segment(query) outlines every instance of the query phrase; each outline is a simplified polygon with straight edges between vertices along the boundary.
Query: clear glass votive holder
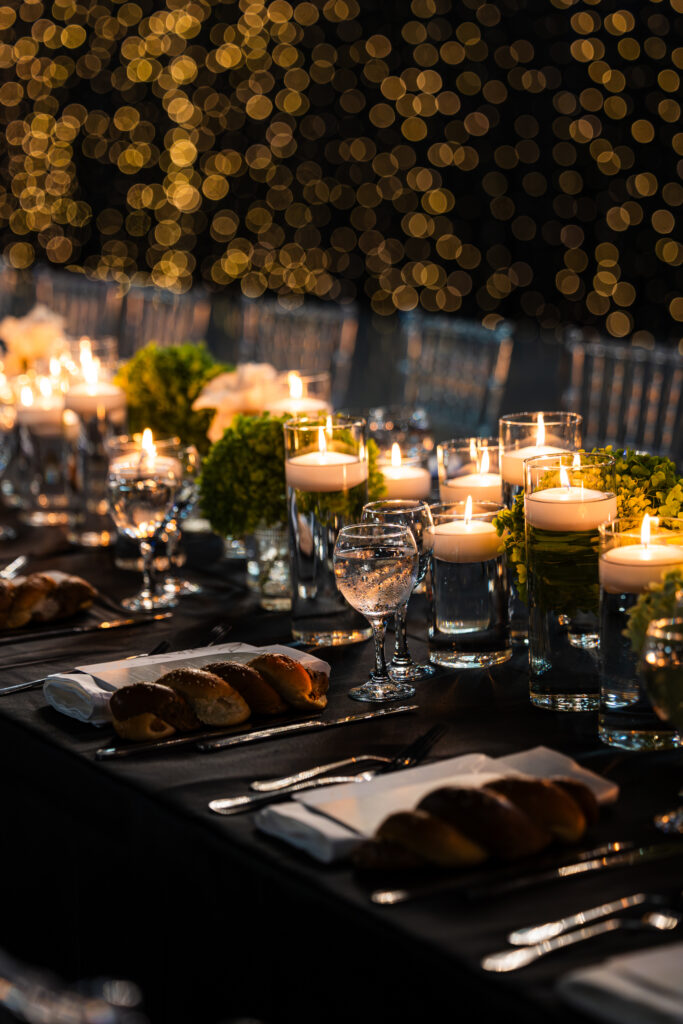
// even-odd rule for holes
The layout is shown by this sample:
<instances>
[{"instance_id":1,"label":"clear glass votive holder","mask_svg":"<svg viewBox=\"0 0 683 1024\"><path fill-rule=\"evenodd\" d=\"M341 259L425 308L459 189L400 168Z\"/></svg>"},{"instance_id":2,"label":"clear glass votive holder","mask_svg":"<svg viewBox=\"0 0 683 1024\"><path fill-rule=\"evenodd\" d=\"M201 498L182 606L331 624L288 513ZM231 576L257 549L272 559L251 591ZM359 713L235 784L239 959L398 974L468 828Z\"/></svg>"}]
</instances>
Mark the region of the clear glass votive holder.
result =
<instances>
[{"instance_id":1,"label":"clear glass votive holder","mask_svg":"<svg viewBox=\"0 0 683 1024\"><path fill-rule=\"evenodd\" d=\"M429 657L432 663L453 668L480 668L504 663L512 654L508 613L508 583L503 540L498 534L492 520L502 509L501 503L481 502L457 502L431 505L433 524L425 530L423 543L430 556L428 593L430 602Z\"/></svg>"},{"instance_id":2,"label":"clear glass votive holder","mask_svg":"<svg viewBox=\"0 0 683 1024\"><path fill-rule=\"evenodd\" d=\"M289 548L292 594L292 633L294 638L313 645L343 645L368 639L373 634L368 621L347 602L336 585L333 562L334 547L338 532L344 526L360 522L368 491L368 466L365 419L332 414L326 417L298 418L284 423L285 459L289 528Z\"/></svg>"},{"instance_id":3,"label":"clear glass votive holder","mask_svg":"<svg viewBox=\"0 0 683 1024\"><path fill-rule=\"evenodd\" d=\"M649 584L659 583L663 574L683 565L683 521L672 518L646 516L644 520L620 519L599 527L600 547L599 569L600 583L600 644L599 648L600 694L598 725L600 739L606 744L628 750L672 749L682 745L682 738L670 722L664 721L655 713L638 664L638 659L625 632L629 611Z\"/></svg>"},{"instance_id":4,"label":"clear glass votive holder","mask_svg":"<svg viewBox=\"0 0 683 1024\"><path fill-rule=\"evenodd\" d=\"M367 413L368 437L376 441L380 451L390 452L392 445L398 443L405 458L416 458L427 459L434 453L434 441L430 432L431 428L428 415L425 409L412 406L388 405L370 408Z\"/></svg>"},{"instance_id":5,"label":"clear glass votive holder","mask_svg":"<svg viewBox=\"0 0 683 1024\"><path fill-rule=\"evenodd\" d=\"M525 520L529 614L530 699L533 705L552 710L563 711L597 710L599 699L598 647L599 641L599 582L598 567L599 527L617 518L614 458L577 452L573 454L541 456L525 460Z\"/></svg>"},{"instance_id":6,"label":"clear glass votive holder","mask_svg":"<svg viewBox=\"0 0 683 1024\"><path fill-rule=\"evenodd\" d=\"M653 619L648 626L640 658L639 669L644 686L659 720L666 727L671 726L676 729L676 746L683 746L683 617ZM674 820L670 822L667 831L680 831L680 826L683 822L683 805L671 815Z\"/></svg>"},{"instance_id":7,"label":"clear glass votive holder","mask_svg":"<svg viewBox=\"0 0 683 1024\"><path fill-rule=\"evenodd\" d=\"M502 503L502 479L500 474L499 447L498 438L469 437L449 440L437 445L437 460L439 484L439 494L441 502L454 502L465 501L470 495L474 501L484 501L498 504Z\"/></svg>"},{"instance_id":8,"label":"clear glass votive holder","mask_svg":"<svg viewBox=\"0 0 683 1024\"><path fill-rule=\"evenodd\" d=\"M331 375L327 371L311 374L290 370L278 375L277 386L282 395L268 404L271 415L314 416L331 411Z\"/></svg>"},{"instance_id":9,"label":"clear glass votive holder","mask_svg":"<svg viewBox=\"0 0 683 1024\"><path fill-rule=\"evenodd\" d=\"M524 463L526 459L578 450L581 444L582 415L573 412L559 411L524 412L506 415L499 419L500 462L503 490L503 503L511 508L516 496L524 491Z\"/></svg>"}]
</instances>

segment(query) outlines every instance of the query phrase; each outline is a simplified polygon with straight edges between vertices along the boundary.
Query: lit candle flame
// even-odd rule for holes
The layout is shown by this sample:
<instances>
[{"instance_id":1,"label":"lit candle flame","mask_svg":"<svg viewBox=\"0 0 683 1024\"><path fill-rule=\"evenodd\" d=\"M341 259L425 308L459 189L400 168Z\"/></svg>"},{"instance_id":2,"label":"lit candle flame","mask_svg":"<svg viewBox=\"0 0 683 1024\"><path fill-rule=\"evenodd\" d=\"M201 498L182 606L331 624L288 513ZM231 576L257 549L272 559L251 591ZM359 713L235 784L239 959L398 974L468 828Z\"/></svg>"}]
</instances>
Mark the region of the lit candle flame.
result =
<instances>
[{"instance_id":1,"label":"lit candle flame","mask_svg":"<svg viewBox=\"0 0 683 1024\"><path fill-rule=\"evenodd\" d=\"M392 467L397 468L401 466L402 462L402 458L400 448L398 443L394 442L392 446L391 455L391 463Z\"/></svg>"},{"instance_id":2,"label":"lit candle flame","mask_svg":"<svg viewBox=\"0 0 683 1024\"><path fill-rule=\"evenodd\" d=\"M42 397L46 398L50 398L52 395L52 384L51 380L47 377L40 377L38 381L38 387Z\"/></svg>"},{"instance_id":3,"label":"lit candle flame","mask_svg":"<svg viewBox=\"0 0 683 1024\"><path fill-rule=\"evenodd\" d=\"M488 448L483 448L481 459L480 474L489 474L490 460Z\"/></svg>"},{"instance_id":4,"label":"lit candle flame","mask_svg":"<svg viewBox=\"0 0 683 1024\"><path fill-rule=\"evenodd\" d=\"M560 471L560 483L562 487L570 488L571 486L570 480L567 472L565 468L561 466Z\"/></svg>"},{"instance_id":5,"label":"lit candle flame","mask_svg":"<svg viewBox=\"0 0 683 1024\"><path fill-rule=\"evenodd\" d=\"M573 458L572 468L576 470L581 470L581 459L580 454L577 452L575 452Z\"/></svg>"},{"instance_id":6,"label":"lit candle flame","mask_svg":"<svg viewBox=\"0 0 683 1024\"><path fill-rule=\"evenodd\" d=\"M327 454L327 442L325 434L325 430L321 427L319 427L318 432L318 445L320 454L323 456Z\"/></svg>"},{"instance_id":7,"label":"lit candle flame","mask_svg":"<svg viewBox=\"0 0 683 1024\"><path fill-rule=\"evenodd\" d=\"M83 375L87 390L89 394L96 394L99 376L100 360L94 357L91 362L83 366Z\"/></svg>"},{"instance_id":8,"label":"lit candle flame","mask_svg":"<svg viewBox=\"0 0 683 1024\"><path fill-rule=\"evenodd\" d=\"M145 428L142 435L141 444L141 448L144 458L154 459L156 455L156 447L153 440L153 435L150 428Z\"/></svg>"},{"instance_id":9,"label":"lit candle flame","mask_svg":"<svg viewBox=\"0 0 683 1024\"><path fill-rule=\"evenodd\" d=\"M478 454L476 438L470 438L470 457L472 461L476 463Z\"/></svg>"},{"instance_id":10,"label":"lit candle flame","mask_svg":"<svg viewBox=\"0 0 683 1024\"><path fill-rule=\"evenodd\" d=\"M540 447L545 445L545 433L544 414L540 412L537 415L537 430L536 445Z\"/></svg>"},{"instance_id":11,"label":"lit candle flame","mask_svg":"<svg viewBox=\"0 0 683 1024\"><path fill-rule=\"evenodd\" d=\"M326 419L326 424L325 429L328 437L331 439L333 434L332 416L328 415Z\"/></svg>"},{"instance_id":12,"label":"lit candle flame","mask_svg":"<svg viewBox=\"0 0 683 1024\"><path fill-rule=\"evenodd\" d=\"M303 394L303 382L300 376L297 372L293 371L293 372L288 373L288 385L290 398L297 400L301 399Z\"/></svg>"},{"instance_id":13,"label":"lit candle flame","mask_svg":"<svg viewBox=\"0 0 683 1024\"><path fill-rule=\"evenodd\" d=\"M469 525L471 521L472 517L472 510L473 506L472 497L468 496L466 500L465 510L464 515L464 519L465 525Z\"/></svg>"},{"instance_id":14,"label":"lit candle flame","mask_svg":"<svg viewBox=\"0 0 683 1024\"><path fill-rule=\"evenodd\" d=\"M29 407L33 405L34 401L34 397L33 392L30 386L26 385L21 389L20 399L23 406Z\"/></svg>"},{"instance_id":15,"label":"lit candle flame","mask_svg":"<svg viewBox=\"0 0 683 1024\"><path fill-rule=\"evenodd\" d=\"M641 526L641 544L645 547L649 546L651 534L650 515L645 514Z\"/></svg>"},{"instance_id":16,"label":"lit candle flame","mask_svg":"<svg viewBox=\"0 0 683 1024\"><path fill-rule=\"evenodd\" d=\"M61 365L59 359L53 356L49 361L49 368L51 376L56 377L60 376L61 370Z\"/></svg>"}]
</instances>

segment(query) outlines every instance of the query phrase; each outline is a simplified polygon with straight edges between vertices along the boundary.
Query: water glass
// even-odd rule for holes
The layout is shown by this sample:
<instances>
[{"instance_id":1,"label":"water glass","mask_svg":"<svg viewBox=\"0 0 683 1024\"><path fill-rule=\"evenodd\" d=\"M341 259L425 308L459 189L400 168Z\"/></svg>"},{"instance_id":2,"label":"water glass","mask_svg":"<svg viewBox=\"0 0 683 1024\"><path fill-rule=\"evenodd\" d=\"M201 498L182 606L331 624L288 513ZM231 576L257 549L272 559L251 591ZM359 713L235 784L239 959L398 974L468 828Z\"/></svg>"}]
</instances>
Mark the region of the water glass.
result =
<instances>
[{"instance_id":1,"label":"water glass","mask_svg":"<svg viewBox=\"0 0 683 1024\"><path fill-rule=\"evenodd\" d=\"M493 524L493 519L502 509L501 504L469 501L431 505L433 524L425 533L424 544L430 555L430 594L431 616L429 631L430 661L436 664L460 668L480 668L503 663L512 656L508 614L508 584L503 541Z\"/></svg>"},{"instance_id":2,"label":"water glass","mask_svg":"<svg viewBox=\"0 0 683 1024\"><path fill-rule=\"evenodd\" d=\"M369 503L363 509L362 521L382 525L400 525L410 529L416 543L418 554L418 567L416 586L420 585L425 579L429 562L429 551L425 549L423 541L425 532L433 523L429 503L417 500L383 500ZM389 675L396 680L414 680L424 678L433 674L435 670L430 664L418 664L413 661L408 648L407 639L407 609L408 601L397 609L395 617L395 646L393 658L389 666Z\"/></svg>"},{"instance_id":3,"label":"water glass","mask_svg":"<svg viewBox=\"0 0 683 1024\"><path fill-rule=\"evenodd\" d=\"M418 550L412 533L409 527L367 523L347 526L340 530L335 544L333 557L335 578L339 589L351 606L359 611L370 622L375 644L375 667L366 683L351 690L349 696L359 701L374 702L407 698L414 695L414 686L393 680L388 676L384 653L384 641L388 621L401 605L406 604L416 579L418 570Z\"/></svg>"},{"instance_id":4,"label":"water glass","mask_svg":"<svg viewBox=\"0 0 683 1024\"><path fill-rule=\"evenodd\" d=\"M182 525L195 511L198 499L198 488L201 469L201 461L199 453L194 445L178 445L177 451L182 468L182 482L175 496L173 506L162 530L166 540L166 554L170 568L179 568L179 547L181 540ZM202 588L198 585L170 574L164 581L164 590L178 597L202 593Z\"/></svg>"}]
</instances>

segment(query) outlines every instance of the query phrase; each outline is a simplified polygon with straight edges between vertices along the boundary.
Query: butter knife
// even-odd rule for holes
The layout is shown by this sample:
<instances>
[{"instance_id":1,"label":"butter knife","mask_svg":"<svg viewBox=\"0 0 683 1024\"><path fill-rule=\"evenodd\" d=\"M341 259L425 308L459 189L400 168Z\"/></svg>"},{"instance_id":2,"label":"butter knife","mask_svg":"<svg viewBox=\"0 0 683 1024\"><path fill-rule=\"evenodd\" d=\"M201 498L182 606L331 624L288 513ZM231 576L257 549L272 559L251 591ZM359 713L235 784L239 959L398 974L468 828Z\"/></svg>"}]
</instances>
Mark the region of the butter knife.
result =
<instances>
[{"instance_id":1,"label":"butter knife","mask_svg":"<svg viewBox=\"0 0 683 1024\"><path fill-rule=\"evenodd\" d=\"M371 902L382 905L392 905L455 890L464 898L470 900L486 899L567 878L614 868L633 866L641 863L679 856L683 856L683 841L667 843L658 843L614 853L604 852L600 850L590 851L596 855L579 857L575 862L546 870L517 875L498 882L494 879L474 886L456 878L440 881L433 884L393 890L375 890L371 895ZM621 850L630 843L606 844Z\"/></svg>"},{"instance_id":2,"label":"butter knife","mask_svg":"<svg viewBox=\"0 0 683 1024\"><path fill-rule=\"evenodd\" d=\"M210 751L262 741L289 735L342 725L388 715L417 710L418 705L402 705L397 707L375 710L361 714L346 716L330 720L306 719L254 731L251 723L232 728L221 733L213 729L209 732L201 734L188 734L163 740L99 748L95 753L96 760L105 760L133 756L194 743L201 752Z\"/></svg>"},{"instance_id":3,"label":"butter knife","mask_svg":"<svg viewBox=\"0 0 683 1024\"><path fill-rule=\"evenodd\" d=\"M25 642L35 642L47 639L54 639L118 628L144 625L171 618L173 612L164 612L142 617L110 620L88 625L66 627L0 638L0 646L17 644Z\"/></svg>"}]
</instances>

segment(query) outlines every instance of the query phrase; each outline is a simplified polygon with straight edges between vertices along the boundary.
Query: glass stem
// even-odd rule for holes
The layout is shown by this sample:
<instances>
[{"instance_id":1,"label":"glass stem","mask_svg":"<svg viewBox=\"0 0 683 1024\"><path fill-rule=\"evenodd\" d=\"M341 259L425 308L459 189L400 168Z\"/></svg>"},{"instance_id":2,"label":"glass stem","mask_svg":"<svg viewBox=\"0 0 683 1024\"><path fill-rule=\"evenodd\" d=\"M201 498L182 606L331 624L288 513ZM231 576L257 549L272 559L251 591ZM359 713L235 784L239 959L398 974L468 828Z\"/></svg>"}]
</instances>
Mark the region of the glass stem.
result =
<instances>
[{"instance_id":1,"label":"glass stem","mask_svg":"<svg viewBox=\"0 0 683 1024\"><path fill-rule=\"evenodd\" d=\"M153 563L154 559L155 546L150 540L142 540L140 544L140 549L143 560L143 592L147 594L154 595L156 591L156 582Z\"/></svg>"},{"instance_id":2,"label":"glass stem","mask_svg":"<svg viewBox=\"0 0 683 1024\"><path fill-rule=\"evenodd\" d=\"M377 682L389 682L384 652L384 646L387 623L387 619L383 618L378 620L372 620L371 623L375 647L375 668L371 675L373 680Z\"/></svg>"},{"instance_id":3,"label":"glass stem","mask_svg":"<svg viewBox=\"0 0 683 1024\"><path fill-rule=\"evenodd\" d=\"M407 641L407 602L396 610L395 617L395 644L392 664L404 666L411 664L411 659L408 648Z\"/></svg>"},{"instance_id":4,"label":"glass stem","mask_svg":"<svg viewBox=\"0 0 683 1024\"><path fill-rule=\"evenodd\" d=\"M180 532L176 523L172 522L167 525L166 530L166 552L169 566L169 570L174 567L174 560L177 555L177 551L180 539Z\"/></svg>"}]
</instances>

